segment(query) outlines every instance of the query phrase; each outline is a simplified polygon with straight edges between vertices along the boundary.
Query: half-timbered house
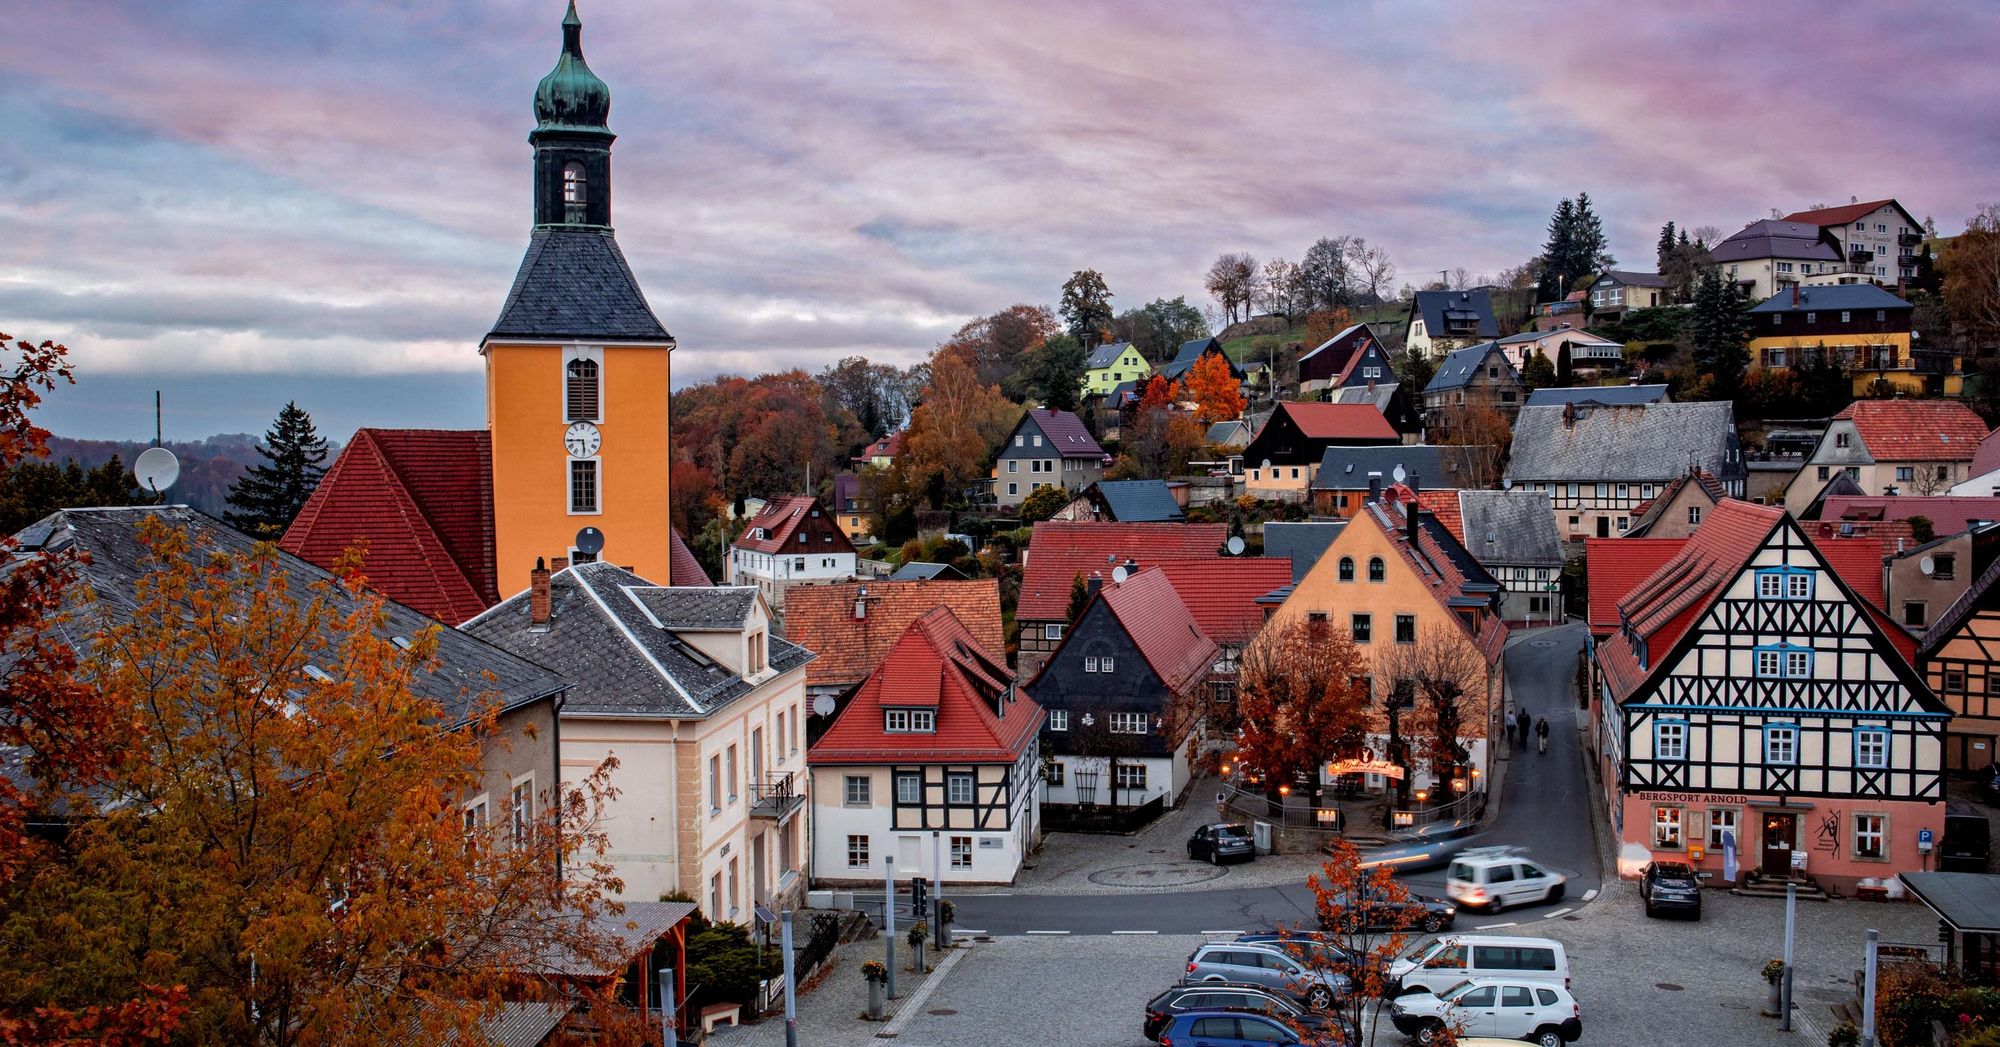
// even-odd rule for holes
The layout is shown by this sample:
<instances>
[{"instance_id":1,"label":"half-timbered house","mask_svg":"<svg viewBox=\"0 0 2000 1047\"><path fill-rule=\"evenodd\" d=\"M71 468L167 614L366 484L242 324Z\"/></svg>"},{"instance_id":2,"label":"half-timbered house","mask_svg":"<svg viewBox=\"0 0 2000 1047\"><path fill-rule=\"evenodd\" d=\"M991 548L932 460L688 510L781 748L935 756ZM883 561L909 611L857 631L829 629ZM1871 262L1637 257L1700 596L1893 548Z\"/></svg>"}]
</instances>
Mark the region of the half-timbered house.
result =
<instances>
[{"instance_id":1,"label":"half-timbered house","mask_svg":"<svg viewBox=\"0 0 2000 1047\"><path fill-rule=\"evenodd\" d=\"M1228 537L1227 524L1197 524L1048 521L1036 522L1024 560L1016 614L1019 634L1016 664L1023 679L1031 678L1061 644L1070 625L1071 601L1076 579L1107 581L1118 567L1125 566L1129 573L1166 561L1213 559L1221 555Z\"/></svg>"},{"instance_id":2,"label":"half-timbered house","mask_svg":"<svg viewBox=\"0 0 2000 1047\"><path fill-rule=\"evenodd\" d=\"M939 606L911 622L877 668L843 700L834 723L812 747L807 756L816 787L814 877L819 883L880 883L893 856L897 875L960 883L1009 883L1036 841L1040 795L1039 706L1017 690L1012 672L947 607Z\"/></svg>"},{"instance_id":3,"label":"half-timbered house","mask_svg":"<svg viewBox=\"0 0 2000 1047\"><path fill-rule=\"evenodd\" d=\"M1803 877L1838 886L1924 867L1918 841L1926 829L1934 840L1944 821L1943 741L1950 713L1918 676L1887 617L1859 595L1783 510L1730 499L1717 506L1683 548L1619 602L1617 631L1594 649L1601 676L1599 744L1611 820L1621 841L1620 868L1629 876L1653 859L1688 861L1703 871L1726 872L1724 848L1734 845L1738 871Z\"/></svg>"},{"instance_id":4,"label":"half-timbered house","mask_svg":"<svg viewBox=\"0 0 2000 1047\"><path fill-rule=\"evenodd\" d=\"M1918 663L1930 687L1955 716L1946 735L1945 766L1950 771L1982 772L1992 765L2000 751L2000 691L2000 561L1986 568L1963 594L1945 610L1921 640Z\"/></svg>"}]
</instances>

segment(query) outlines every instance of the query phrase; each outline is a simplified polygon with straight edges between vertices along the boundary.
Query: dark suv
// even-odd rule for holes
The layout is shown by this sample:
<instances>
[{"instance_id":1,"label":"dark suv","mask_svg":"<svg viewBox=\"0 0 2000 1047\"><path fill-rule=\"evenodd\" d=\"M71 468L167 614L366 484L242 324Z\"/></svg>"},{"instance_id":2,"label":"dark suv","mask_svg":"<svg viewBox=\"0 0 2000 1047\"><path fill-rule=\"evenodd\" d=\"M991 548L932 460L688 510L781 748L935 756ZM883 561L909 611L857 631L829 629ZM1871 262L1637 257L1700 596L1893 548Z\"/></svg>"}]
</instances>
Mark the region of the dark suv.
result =
<instances>
[{"instance_id":1,"label":"dark suv","mask_svg":"<svg viewBox=\"0 0 2000 1047\"><path fill-rule=\"evenodd\" d=\"M1656 861L1645 865L1640 883L1640 892L1647 916L1654 916L1663 911L1687 913L1699 921L1701 913L1700 883L1693 868L1684 862Z\"/></svg>"},{"instance_id":2,"label":"dark suv","mask_svg":"<svg viewBox=\"0 0 2000 1047\"><path fill-rule=\"evenodd\" d=\"M1357 1041L1334 1014L1326 1011L1309 1009L1268 987L1247 983L1198 983L1172 986L1146 1004L1143 1032L1148 1042L1155 1042L1176 1015L1191 1011L1218 1011L1265 1014L1309 1034L1307 1039L1325 1039L1335 1043L1351 1043Z\"/></svg>"},{"instance_id":3,"label":"dark suv","mask_svg":"<svg viewBox=\"0 0 2000 1047\"><path fill-rule=\"evenodd\" d=\"M1246 827L1239 823L1217 823L1198 827L1186 843L1189 860L1205 860L1218 865L1226 861L1252 861L1255 856L1254 842Z\"/></svg>"}]
</instances>

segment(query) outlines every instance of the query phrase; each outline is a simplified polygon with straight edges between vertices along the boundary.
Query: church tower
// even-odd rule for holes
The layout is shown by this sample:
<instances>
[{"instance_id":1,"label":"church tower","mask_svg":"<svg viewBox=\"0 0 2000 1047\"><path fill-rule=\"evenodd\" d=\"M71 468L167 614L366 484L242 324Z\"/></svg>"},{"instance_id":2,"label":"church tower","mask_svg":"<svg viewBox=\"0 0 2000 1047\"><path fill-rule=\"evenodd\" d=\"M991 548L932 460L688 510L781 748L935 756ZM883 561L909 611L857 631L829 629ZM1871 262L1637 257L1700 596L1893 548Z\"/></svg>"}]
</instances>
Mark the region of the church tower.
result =
<instances>
[{"instance_id":1,"label":"church tower","mask_svg":"<svg viewBox=\"0 0 2000 1047\"><path fill-rule=\"evenodd\" d=\"M573 0L563 21L563 51L534 94L536 126L527 138L533 148L533 225L529 246L498 319L480 345L486 364L487 423L491 438L495 566L501 595L527 588L535 560L589 560L591 541L578 548L578 533L589 526L601 532L602 548L593 557L629 567L649 580L671 584L669 357L675 343L649 307L616 241L611 222L609 88L586 65L580 43L581 26Z\"/></svg>"}]
</instances>

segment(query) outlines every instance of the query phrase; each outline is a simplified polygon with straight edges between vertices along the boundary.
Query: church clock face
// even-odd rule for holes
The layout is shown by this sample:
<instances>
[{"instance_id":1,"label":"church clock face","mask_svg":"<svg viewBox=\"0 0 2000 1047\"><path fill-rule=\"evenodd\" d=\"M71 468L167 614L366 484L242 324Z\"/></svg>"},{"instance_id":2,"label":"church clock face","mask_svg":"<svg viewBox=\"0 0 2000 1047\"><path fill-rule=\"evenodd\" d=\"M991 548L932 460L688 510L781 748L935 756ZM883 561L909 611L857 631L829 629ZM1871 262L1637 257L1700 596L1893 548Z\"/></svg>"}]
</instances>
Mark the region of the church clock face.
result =
<instances>
[{"instance_id":1,"label":"church clock face","mask_svg":"<svg viewBox=\"0 0 2000 1047\"><path fill-rule=\"evenodd\" d=\"M589 422L577 422L566 428L564 436L564 444L571 457L586 458L596 456L601 446L601 436L597 426Z\"/></svg>"}]
</instances>

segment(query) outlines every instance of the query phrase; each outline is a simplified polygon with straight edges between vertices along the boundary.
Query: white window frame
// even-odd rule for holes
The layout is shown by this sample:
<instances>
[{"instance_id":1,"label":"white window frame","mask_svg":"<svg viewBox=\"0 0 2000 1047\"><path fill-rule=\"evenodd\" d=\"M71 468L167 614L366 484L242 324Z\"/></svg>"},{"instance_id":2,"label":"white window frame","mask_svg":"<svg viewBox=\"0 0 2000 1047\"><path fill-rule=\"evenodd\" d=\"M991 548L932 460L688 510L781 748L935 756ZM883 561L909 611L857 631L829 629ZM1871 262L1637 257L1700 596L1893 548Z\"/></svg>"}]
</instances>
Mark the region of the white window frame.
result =
<instances>
[{"instance_id":1,"label":"white window frame","mask_svg":"<svg viewBox=\"0 0 2000 1047\"><path fill-rule=\"evenodd\" d=\"M1653 810L1653 850L1683 850L1686 845L1686 813L1683 807L1671 805L1654 805Z\"/></svg>"},{"instance_id":2,"label":"white window frame","mask_svg":"<svg viewBox=\"0 0 2000 1047\"><path fill-rule=\"evenodd\" d=\"M1113 734L1142 735L1149 733L1148 714L1141 712L1115 711L1108 714L1107 721L1108 731Z\"/></svg>"},{"instance_id":3,"label":"white window frame","mask_svg":"<svg viewBox=\"0 0 2000 1047\"><path fill-rule=\"evenodd\" d=\"M950 867L957 869L969 869L973 867L973 854L974 846L972 836L949 836L950 860Z\"/></svg>"},{"instance_id":4,"label":"white window frame","mask_svg":"<svg viewBox=\"0 0 2000 1047\"><path fill-rule=\"evenodd\" d=\"M946 776L946 803L953 805L971 805L976 803L977 795L976 775L954 771Z\"/></svg>"},{"instance_id":5,"label":"white window frame","mask_svg":"<svg viewBox=\"0 0 2000 1047\"><path fill-rule=\"evenodd\" d=\"M1053 709L1048 712L1047 726L1051 732L1066 732L1069 728L1069 712L1065 709Z\"/></svg>"},{"instance_id":6,"label":"white window frame","mask_svg":"<svg viewBox=\"0 0 2000 1047\"><path fill-rule=\"evenodd\" d=\"M601 456L582 458L571 456L567 460L564 477L566 504L569 516L599 516L603 514L604 477ZM593 505L589 508L579 508L577 498L577 474L579 465L590 466Z\"/></svg>"},{"instance_id":7,"label":"white window frame","mask_svg":"<svg viewBox=\"0 0 2000 1047\"><path fill-rule=\"evenodd\" d=\"M862 808L872 807L872 777L867 775L845 775L843 786L843 807Z\"/></svg>"},{"instance_id":8,"label":"white window frame","mask_svg":"<svg viewBox=\"0 0 2000 1047\"><path fill-rule=\"evenodd\" d=\"M1659 760L1686 761L1688 757L1689 724L1682 720L1658 720L1654 726L1654 759Z\"/></svg>"},{"instance_id":9,"label":"white window frame","mask_svg":"<svg viewBox=\"0 0 2000 1047\"><path fill-rule=\"evenodd\" d=\"M1145 764L1132 761L1118 762L1114 776L1113 786L1121 792L1147 790L1149 786L1147 768Z\"/></svg>"},{"instance_id":10,"label":"white window frame","mask_svg":"<svg viewBox=\"0 0 2000 1047\"><path fill-rule=\"evenodd\" d=\"M535 776L532 772L510 780L510 839L515 847L527 844L534 828L536 799L535 794Z\"/></svg>"},{"instance_id":11,"label":"white window frame","mask_svg":"<svg viewBox=\"0 0 2000 1047\"><path fill-rule=\"evenodd\" d=\"M900 806L919 805L923 804L924 784L920 775L913 773L898 773L895 778L895 803Z\"/></svg>"},{"instance_id":12,"label":"white window frame","mask_svg":"<svg viewBox=\"0 0 2000 1047\"><path fill-rule=\"evenodd\" d=\"M1044 623L1042 639L1060 641L1063 637L1064 625L1055 623Z\"/></svg>"},{"instance_id":13,"label":"white window frame","mask_svg":"<svg viewBox=\"0 0 2000 1047\"><path fill-rule=\"evenodd\" d=\"M1736 834L1739 850L1742 843L1740 832L1740 819L1738 809L1731 807L1709 808L1707 815L1708 819L1707 838L1711 849L1718 850L1722 847L1721 833L1725 831Z\"/></svg>"},{"instance_id":14,"label":"white window frame","mask_svg":"<svg viewBox=\"0 0 2000 1047\"><path fill-rule=\"evenodd\" d=\"M600 425L604 419L603 413L605 378L606 374L603 348L596 346L579 346L568 346L560 358L560 372L562 384L562 411L565 423L585 421ZM595 368L595 412L587 415L572 414L570 410L570 363L578 360L590 362Z\"/></svg>"},{"instance_id":15,"label":"white window frame","mask_svg":"<svg viewBox=\"0 0 2000 1047\"><path fill-rule=\"evenodd\" d=\"M1874 727L1855 728L1854 737L1854 764L1857 769L1868 770L1888 769L1892 736L1890 730Z\"/></svg>"},{"instance_id":16,"label":"white window frame","mask_svg":"<svg viewBox=\"0 0 2000 1047\"><path fill-rule=\"evenodd\" d=\"M1852 817L1852 856L1858 860L1876 861L1888 859L1888 815L1874 812L1857 812ZM1864 838L1874 840L1873 854L1864 849Z\"/></svg>"},{"instance_id":17,"label":"white window frame","mask_svg":"<svg viewBox=\"0 0 2000 1047\"><path fill-rule=\"evenodd\" d=\"M1766 724L1763 729L1764 763L1785 766L1796 766L1799 761L1799 728L1794 724ZM1782 746L1777 744L1782 737Z\"/></svg>"},{"instance_id":18,"label":"white window frame","mask_svg":"<svg viewBox=\"0 0 2000 1047\"><path fill-rule=\"evenodd\" d=\"M871 837L866 834L847 834L847 867L856 869L867 868L872 865L871 850Z\"/></svg>"}]
</instances>

